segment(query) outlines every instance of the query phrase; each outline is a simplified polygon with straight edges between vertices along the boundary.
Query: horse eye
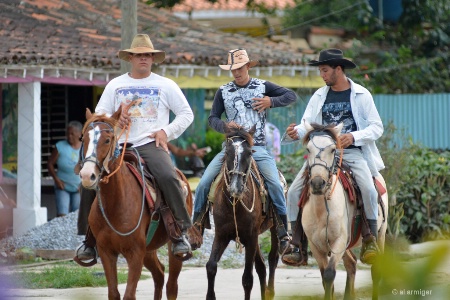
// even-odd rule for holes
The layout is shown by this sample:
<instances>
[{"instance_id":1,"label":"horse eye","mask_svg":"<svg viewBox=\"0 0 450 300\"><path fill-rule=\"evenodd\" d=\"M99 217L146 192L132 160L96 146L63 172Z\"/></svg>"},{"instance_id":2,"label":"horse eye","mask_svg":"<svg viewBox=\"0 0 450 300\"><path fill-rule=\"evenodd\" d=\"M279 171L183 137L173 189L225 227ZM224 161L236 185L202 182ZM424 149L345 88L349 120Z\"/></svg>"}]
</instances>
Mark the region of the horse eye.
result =
<instances>
[{"instance_id":1,"label":"horse eye","mask_svg":"<svg viewBox=\"0 0 450 300\"><path fill-rule=\"evenodd\" d=\"M108 139L110 138L106 139L105 144L109 144L110 143L110 139Z\"/></svg>"},{"instance_id":2,"label":"horse eye","mask_svg":"<svg viewBox=\"0 0 450 300\"><path fill-rule=\"evenodd\" d=\"M336 149L334 147L331 151L331 153L335 153L336 151Z\"/></svg>"}]
</instances>

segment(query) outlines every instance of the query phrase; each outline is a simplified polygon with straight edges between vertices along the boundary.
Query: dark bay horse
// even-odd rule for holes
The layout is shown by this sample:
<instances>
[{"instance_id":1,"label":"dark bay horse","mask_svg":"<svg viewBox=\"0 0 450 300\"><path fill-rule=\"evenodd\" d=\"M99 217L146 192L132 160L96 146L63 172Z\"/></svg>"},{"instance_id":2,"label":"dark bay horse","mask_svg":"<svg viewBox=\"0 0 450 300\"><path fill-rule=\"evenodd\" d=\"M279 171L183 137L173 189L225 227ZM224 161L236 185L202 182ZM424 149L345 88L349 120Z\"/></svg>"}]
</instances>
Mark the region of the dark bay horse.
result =
<instances>
[{"instance_id":1,"label":"dark bay horse","mask_svg":"<svg viewBox=\"0 0 450 300\"><path fill-rule=\"evenodd\" d=\"M339 167L335 154L338 147L338 140L343 124L337 126L312 124L305 122L307 133L304 138L304 142L307 146L310 178L308 182L309 198L303 207L302 220L304 231L308 239L311 251L318 264L322 277L322 281L325 291L324 299L334 299L334 281L336 273L336 267L342 258L347 274L347 278L344 299L355 299L354 284L355 280L357 259L352 249L361 245L361 235L355 235L354 221L357 216L356 212L357 208L355 201L351 201L344 190L344 186L339 178L339 172L334 172ZM387 224L388 194L384 193L381 197L382 206L379 203L378 230L378 247L383 253ZM380 279L376 270L378 266L372 264L373 299L378 299L378 287ZM375 178L386 188L384 180L381 175Z\"/></svg>"},{"instance_id":2,"label":"dark bay horse","mask_svg":"<svg viewBox=\"0 0 450 300\"><path fill-rule=\"evenodd\" d=\"M215 299L214 287L217 270L217 264L231 240L235 240L238 245L244 245L245 253L245 265L242 283L245 293L245 299L249 299L253 285L253 267L254 263L260 281L261 299L274 298L274 278L279 256L278 251L278 239L270 208L264 218L261 191L262 180L258 173L250 174L255 171L256 164L252 156L253 135L255 127L248 132L240 127L227 127L225 153L223 165L220 173L214 199L213 210L213 215L215 226L215 235L209 260L206 265L208 281L207 299ZM271 235L271 249L269 255L269 278L268 285L266 285L266 269L264 261L258 242L258 235L270 228ZM258 178L258 183L254 178Z\"/></svg>"},{"instance_id":3,"label":"dark bay horse","mask_svg":"<svg viewBox=\"0 0 450 300\"><path fill-rule=\"evenodd\" d=\"M172 251L171 243L162 220L159 224L150 243L146 245L147 232L151 219L151 212L148 204L144 199L142 186L127 166L118 159L118 149L117 124L122 110L120 109L110 117L93 114L87 109L86 116L87 120L83 129L83 165L80 171L83 187L97 190L97 196L91 208L89 219L89 225L97 241L97 248L107 279L109 299L120 299L117 276L117 260L120 253L126 259L128 266L128 277L126 289L123 299L136 299L136 289L141 273L143 265L152 273L155 288L154 299L161 299L164 282L164 266L158 259L156 250L169 242L169 275L166 287L166 295L168 299L176 299L178 291L178 285L177 281L182 267L182 261L176 258ZM190 214L192 213L192 199L191 192L186 192L186 205ZM186 178L181 177L186 184L185 188L189 188ZM105 176L109 180L104 180Z\"/></svg>"}]
</instances>

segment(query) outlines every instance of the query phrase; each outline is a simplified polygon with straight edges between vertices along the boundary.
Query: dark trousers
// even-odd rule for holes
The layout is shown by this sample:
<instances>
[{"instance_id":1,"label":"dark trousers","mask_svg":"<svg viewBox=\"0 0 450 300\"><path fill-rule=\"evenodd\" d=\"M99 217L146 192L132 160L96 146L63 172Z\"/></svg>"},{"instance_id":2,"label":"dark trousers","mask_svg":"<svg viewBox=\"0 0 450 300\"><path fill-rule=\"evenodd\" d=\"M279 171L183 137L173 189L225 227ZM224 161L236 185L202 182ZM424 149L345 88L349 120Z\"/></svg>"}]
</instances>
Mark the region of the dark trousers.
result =
<instances>
[{"instance_id":1,"label":"dark trousers","mask_svg":"<svg viewBox=\"0 0 450 300\"><path fill-rule=\"evenodd\" d=\"M156 148L156 142L151 142L151 143L137 147L136 148L141 156L144 160L150 172L154 177L164 199L171 210L181 230L187 229L192 226L191 220L186 208L185 200L178 177L170 156L161 146Z\"/></svg>"},{"instance_id":2,"label":"dark trousers","mask_svg":"<svg viewBox=\"0 0 450 300\"><path fill-rule=\"evenodd\" d=\"M80 191L80 203L78 217L77 227L78 231L78 235L85 235L87 231L88 225L88 218L92 204L96 196L96 191L94 190L85 189L81 184Z\"/></svg>"}]
</instances>

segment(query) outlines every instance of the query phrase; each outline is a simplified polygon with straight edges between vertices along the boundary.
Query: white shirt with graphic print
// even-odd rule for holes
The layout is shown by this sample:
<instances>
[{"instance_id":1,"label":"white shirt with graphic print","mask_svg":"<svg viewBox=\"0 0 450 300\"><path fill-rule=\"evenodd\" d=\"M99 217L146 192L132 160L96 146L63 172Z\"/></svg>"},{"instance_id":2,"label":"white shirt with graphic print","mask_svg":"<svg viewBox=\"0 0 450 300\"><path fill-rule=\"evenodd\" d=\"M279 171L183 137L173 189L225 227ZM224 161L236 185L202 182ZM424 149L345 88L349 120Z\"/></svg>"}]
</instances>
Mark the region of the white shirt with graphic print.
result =
<instances>
[{"instance_id":1,"label":"white shirt with graphic print","mask_svg":"<svg viewBox=\"0 0 450 300\"><path fill-rule=\"evenodd\" d=\"M163 129L167 135L169 141L179 137L193 121L194 116L186 98L176 83L172 80L162 76L153 73L148 77L141 79L135 79L130 77L128 73L113 79L107 84L95 110L96 113L104 113L110 117L119 108L121 103L127 104L134 100L140 100L138 104L130 108L129 112L131 119L131 125L127 143L137 147L148 143L155 140L148 136L162 129ZM175 119L169 124L170 110L175 114ZM123 134L118 143L123 143L127 134Z\"/></svg>"}]
</instances>

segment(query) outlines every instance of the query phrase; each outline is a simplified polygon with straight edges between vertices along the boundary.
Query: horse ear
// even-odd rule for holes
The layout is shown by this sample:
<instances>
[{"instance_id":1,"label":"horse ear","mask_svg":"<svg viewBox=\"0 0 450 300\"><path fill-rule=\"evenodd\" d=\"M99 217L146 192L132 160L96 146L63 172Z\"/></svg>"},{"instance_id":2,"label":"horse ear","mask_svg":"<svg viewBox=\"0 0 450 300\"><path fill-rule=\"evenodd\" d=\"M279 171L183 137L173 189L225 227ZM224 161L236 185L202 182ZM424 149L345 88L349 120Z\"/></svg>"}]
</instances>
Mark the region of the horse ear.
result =
<instances>
[{"instance_id":1,"label":"horse ear","mask_svg":"<svg viewBox=\"0 0 450 300\"><path fill-rule=\"evenodd\" d=\"M252 136L253 136L256 131L256 124L254 124L251 129L250 129L248 133Z\"/></svg>"},{"instance_id":2,"label":"horse ear","mask_svg":"<svg viewBox=\"0 0 450 300\"><path fill-rule=\"evenodd\" d=\"M314 130L314 129L308 121L304 120L304 125L306 129L307 132L309 132L313 130Z\"/></svg>"},{"instance_id":3,"label":"horse ear","mask_svg":"<svg viewBox=\"0 0 450 300\"><path fill-rule=\"evenodd\" d=\"M341 130L342 130L344 124L343 123L342 121L341 123L334 127L333 130L337 137L338 136L341 134Z\"/></svg>"},{"instance_id":4,"label":"horse ear","mask_svg":"<svg viewBox=\"0 0 450 300\"><path fill-rule=\"evenodd\" d=\"M122 112L122 105L120 105L116 112L110 117L114 119L116 120L120 120L119 119Z\"/></svg>"},{"instance_id":5,"label":"horse ear","mask_svg":"<svg viewBox=\"0 0 450 300\"><path fill-rule=\"evenodd\" d=\"M89 120L92 116L92 114L89 108L86 108L86 112L85 117L86 115L86 120Z\"/></svg>"}]
</instances>

